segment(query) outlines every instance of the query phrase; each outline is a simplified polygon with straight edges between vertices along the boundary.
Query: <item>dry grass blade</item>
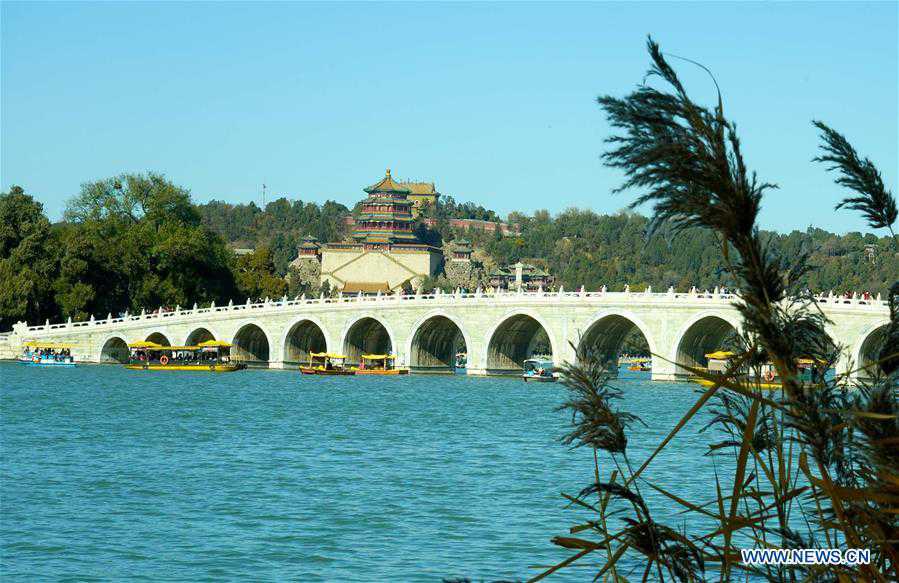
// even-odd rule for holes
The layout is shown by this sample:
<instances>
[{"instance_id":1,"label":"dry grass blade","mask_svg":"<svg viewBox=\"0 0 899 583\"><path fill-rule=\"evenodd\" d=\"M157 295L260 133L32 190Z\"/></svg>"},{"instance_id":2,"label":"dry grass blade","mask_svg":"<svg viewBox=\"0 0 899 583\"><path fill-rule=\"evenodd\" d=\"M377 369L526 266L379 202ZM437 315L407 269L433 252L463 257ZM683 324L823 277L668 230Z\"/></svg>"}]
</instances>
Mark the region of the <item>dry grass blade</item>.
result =
<instances>
[{"instance_id":1,"label":"dry grass blade","mask_svg":"<svg viewBox=\"0 0 899 583\"><path fill-rule=\"evenodd\" d=\"M759 409L759 401L753 400L751 406L743 440L737 460L737 466L735 474L733 489L730 505L728 521L728 527L736 522L737 511L744 488L743 480L745 474L746 464L750 451L754 433L753 433L756 426L755 422ZM724 531L724 544L725 548L731 548L731 530ZM724 562L725 573L729 572L730 566L730 562Z\"/></svg>"},{"instance_id":2,"label":"dry grass blade","mask_svg":"<svg viewBox=\"0 0 899 583\"><path fill-rule=\"evenodd\" d=\"M553 566L536 576L528 580L529 583L534 583L543 579L555 572L573 563L593 551L595 549L584 549L578 553Z\"/></svg>"},{"instance_id":3,"label":"dry grass blade","mask_svg":"<svg viewBox=\"0 0 899 583\"><path fill-rule=\"evenodd\" d=\"M678 433L721 387L721 385L715 385L704 392L702 396L697 401L679 421L675 426L643 463L636 472L627 478L624 484L629 484L638 478L654 459Z\"/></svg>"}]
</instances>

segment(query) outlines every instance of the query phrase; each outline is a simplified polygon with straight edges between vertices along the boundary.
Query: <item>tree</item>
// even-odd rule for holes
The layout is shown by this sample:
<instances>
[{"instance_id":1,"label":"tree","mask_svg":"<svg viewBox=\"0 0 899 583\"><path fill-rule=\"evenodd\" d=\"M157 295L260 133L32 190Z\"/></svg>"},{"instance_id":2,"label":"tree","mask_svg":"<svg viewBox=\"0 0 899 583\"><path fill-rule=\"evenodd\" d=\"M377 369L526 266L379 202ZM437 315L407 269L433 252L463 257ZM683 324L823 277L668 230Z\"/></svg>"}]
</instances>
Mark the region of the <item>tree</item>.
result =
<instances>
[{"instance_id":1,"label":"tree","mask_svg":"<svg viewBox=\"0 0 899 583\"><path fill-rule=\"evenodd\" d=\"M201 219L190 199L189 191L170 182L162 174L150 172L146 174L124 174L103 180L83 184L80 193L69 202L65 215L68 221L79 223L108 220L119 221L133 224L144 221L157 227L173 222L195 225L199 225Z\"/></svg>"},{"instance_id":2,"label":"tree","mask_svg":"<svg viewBox=\"0 0 899 583\"><path fill-rule=\"evenodd\" d=\"M276 274L271 252L267 247L259 247L252 253L241 256L237 259L235 274L238 292L240 296L252 299L267 298L280 298L287 292L287 282Z\"/></svg>"},{"instance_id":3,"label":"tree","mask_svg":"<svg viewBox=\"0 0 899 583\"><path fill-rule=\"evenodd\" d=\"M74 228L68 233L65 241L66 255L57 289L69 314L116 312L128 308L133 311L160 306L187 305L194 302L227 301L236 292L231 269L232 255L220 238L204 226L187 190L171 183L159 173L123 175L82 185L81 191L69 204L65 215Z\"/></svg>"},{"instance_id":4,"label":"tree","mask_svg":"<svg viewBox=\"0 0 899 583\"><path fill-rule=\"evenodd\" d=\"M13 186L8 193L0 194L0 327L7 329L18 320L37 322L55 315L56 307L53 300L51 283L57 260L57 246L54 242L50 222L43 213L43 207L18 186Z\"/></svg>"}]
</instances>

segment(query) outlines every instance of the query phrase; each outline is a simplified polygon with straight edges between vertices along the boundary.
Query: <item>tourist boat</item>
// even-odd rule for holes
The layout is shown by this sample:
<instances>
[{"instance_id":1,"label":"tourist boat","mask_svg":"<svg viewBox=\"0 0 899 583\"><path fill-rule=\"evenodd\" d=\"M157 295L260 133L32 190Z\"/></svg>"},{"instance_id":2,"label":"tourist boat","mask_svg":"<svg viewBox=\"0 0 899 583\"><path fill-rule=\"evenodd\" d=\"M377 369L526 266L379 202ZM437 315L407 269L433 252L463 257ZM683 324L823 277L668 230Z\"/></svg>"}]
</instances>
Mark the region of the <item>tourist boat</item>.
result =
<instances>
[{"instance_id":1,"label":"tourist boat","mask_svg":"<svg viewBox=\"0 0 899 583\"><path fill-rule=\"evenodd\" d=\"M538 358L524 360L522 378L526 382L554 382L556 379L553 373L553 362L550 360Z\"/></svg>"},{"instance_id":2,"label":"tourist boat","mask_svg":"<svg viewBox=\"0 0 899 583\"><path fill-rule=\"evenodd\" d=\"M129 344L130 356L125 368L131 370L176 371L231 372L246 368L245 364L238 362L231 361L230 356L231 344L222 341L210 340L197 345L187 346L164 346L148 341L143 341Z\"/></svg>"},{"instance_id":3,"label":"tourist boat","mask_svg":"<svg viewBox=\"0 0 899 583\"><path fill-rule=\"evenodd\" d=\"M773 364L764 362L759 369L758 376L755 371L738 374L734 380L762 389L771 390L782 388L782 382ZM727 351L718 351L704 355L708 360L707 372L716 375L722 375L727 371L730 360L735 356L733 352ZM799 383L811 383L815 360L802 358L797 360L800 376ZM711 387L715 384L713 380L699 377L691 377L692 381L703 386Z\"/></svg>"},{"instance_id":4,"label":"tourist boat","mask_svg":"<svg viewBox=\"0 0 899 583\"><path fill-rule=\"evenodd\" d=\"M357 372L353 369L344 366L344 362L347 356L343 355L323 352L324 353L309 353L309 360L308 364L300 367L301 374L332 376L354 375Z\"/></svg>"},{"instance_id":5,"label":"tourist boat","mask_svg":"<svg viewBox=\"0 0 899 583\"><path fill-rule=\"evenodd\" d=\"M643 372L651 372L651 359L647 358L633 359L628 367L628 371Z\"/></svg>"},{"instance_id":6,"label":"tourist boat","mask_svg":"<svg viewBox=\"0 0 899 583\"><path fill-rule=\"evenodd\" d=\"M361 358L360 366L353 369L357 375L380 375L385 376L404 375L409 373L409 369L405 368L397 368L395 365L395 356L383 354L379 355L369 354L363 354Z\"/></svg>"},{"instance_id":7,"label":"tourist boat","mask_svg":"<svg viewBox=\"0 0 899 583\"><path fill-rule=\"evenodd\" d=\"M467 353L464 352L460 352L455 355L455 363L454 361L455 368L465 368L467 365Z\"/></svg>"},{"instance_id":8,"label":"tourist boat","mask_svg":"<svg viewBox=\"0 0 899 583\"><path fill-rule=\"evenodd\" d=\"M71 349L75 346L68 344L46 342L27 342L23 345L24 350L17 360L21 363L29 366L52 367L73 367L77 365L71 353Z\"/></svg>"}]
</instances>

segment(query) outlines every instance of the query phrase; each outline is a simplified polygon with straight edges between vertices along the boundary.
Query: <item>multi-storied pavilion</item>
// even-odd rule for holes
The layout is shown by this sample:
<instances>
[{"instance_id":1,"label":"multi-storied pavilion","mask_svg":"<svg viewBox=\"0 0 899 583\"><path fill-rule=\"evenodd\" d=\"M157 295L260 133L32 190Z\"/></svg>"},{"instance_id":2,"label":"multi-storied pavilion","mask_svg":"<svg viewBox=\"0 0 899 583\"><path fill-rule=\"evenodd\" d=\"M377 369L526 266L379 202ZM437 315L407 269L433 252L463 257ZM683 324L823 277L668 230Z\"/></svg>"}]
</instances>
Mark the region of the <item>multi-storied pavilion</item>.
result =
<instances>
[{"instance_id":1,"label":"multi-storied pavilion","mask_svg":"<svg viewBox=\"0 0 899 583\"><path fill-rule=\"evenodd\" d=\"M350 242L330 243L324 246L321 253L321 277L323 282L327 281L331 287L346 293L387 293L402 289L414 289L426 277L435 275L442 258L440 250L421 242L415 234L414 202L409 199L410 189L394 180L388 168L385 177L375 184L364 189L367 195L356 218Z\"/></svg>"},{"instance_id":2,"label":"multi-storied pavilion","mask_svg":"<svg viewBox=\"0 0 899 583\"><path fill-rule=\"evenodd\" d=\"M419 243L414 231L415 220L412 213L413 202L407 198L411 191L392 180L390 169L387 168L385 177L377 183L364 189L368 196L362 203L361 210L357 216L352 236L355 241L363 244L366 249L388 249L392 246Z\"/></svg>"}]
</instances>

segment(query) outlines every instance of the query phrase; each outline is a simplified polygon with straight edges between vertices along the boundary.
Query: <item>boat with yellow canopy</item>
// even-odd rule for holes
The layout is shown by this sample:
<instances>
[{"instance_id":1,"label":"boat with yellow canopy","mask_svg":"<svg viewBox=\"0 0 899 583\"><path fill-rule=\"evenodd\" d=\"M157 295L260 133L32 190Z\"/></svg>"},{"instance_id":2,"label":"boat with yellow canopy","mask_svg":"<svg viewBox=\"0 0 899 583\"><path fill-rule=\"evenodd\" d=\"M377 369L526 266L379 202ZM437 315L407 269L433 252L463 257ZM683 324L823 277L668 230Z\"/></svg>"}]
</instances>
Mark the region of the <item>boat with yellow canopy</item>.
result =
<instances>
[{"instance_id":1,"label":"boat with yellow canopy","mask_svg":"<svg viewBox=\"0 0 899 583\"><path fill-rule=\"evenodd\" d=\"M222 341L210 340L195 345L187 346L165 346L149 341L142 341L129 344L130 356L125 368L130 370L230 372L246 368L245 364L238 362L231 361L230 356L231 344Z\"/></svg>"},{"instance_id":2,"label":"boat with yellow canopy","mask_svg":"<svg viewBox=\"0 0 899 583\"><path fill-rule=\"evenodd\" d=\"M634 358L636 359L631 359L628 367L628 371L649 372L652 370L651 365L651 358Z\"/></svg>"},{"instance_id":3,"label":"boat with yellow canopy","mask_svg":"<svg viewBox=\"0 0 899 583\"><path fill-rule=\"evenodd\" d=\"M782 388L782 382L773 363L763 363L757 371L741 372L736 375L735 380L742 383L762 389L771 390ZM719 350L705 355L708 362L707 371L712 375L723 375L728 371L729 363L736 355L730 351ZM799 370L799 382L804 383L811 383L813 371L816 364L815 359L801 358L796 360ZM692 381L704 386L710 387L715 385L713 380L697 377L691 377Z\"/></svg>"},{"instance_id":4,"label":"boat with yellow canopy","mask_svg":"<svg viewBox=\"0 0 899 583\"><path fill-rule=\"evenodd\" d=\"M404 375L409 373L409 369L405 368L397 368L395 365L395 355L379 354L363 354L361 357L361 362L359 367L353 367L357 375L380 375L385 376Z\"/></svg>"},{"instance_id":5,"label":"boat with yellow canopy","mask_svg":"<svg viewBox=\"0 0 899 583\"><path fill-rule=\"evenodd\" d=\"M344 363L346 356L340 354L323 352L321 353L309 353L309 360L307 364L299 367L302 374L312 375L333 376L347 376L356 374L356 370L346 367Z\"/></svg>"},{"instance_id":6,"label":"boat with yellow canopy","mask_svg":"<svg viewBox=\"0 0 899 583\"><path fill-rule=\"evenodd\" d=\"M16 359L21 363L30 366L39 366L43 367L54 366L72 367L77 365L71 353L71 349L76 345L62 343L30 341L23 344L23 353Z\"/></svg>"}]
</instances>

